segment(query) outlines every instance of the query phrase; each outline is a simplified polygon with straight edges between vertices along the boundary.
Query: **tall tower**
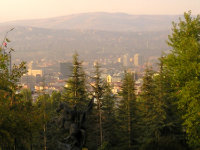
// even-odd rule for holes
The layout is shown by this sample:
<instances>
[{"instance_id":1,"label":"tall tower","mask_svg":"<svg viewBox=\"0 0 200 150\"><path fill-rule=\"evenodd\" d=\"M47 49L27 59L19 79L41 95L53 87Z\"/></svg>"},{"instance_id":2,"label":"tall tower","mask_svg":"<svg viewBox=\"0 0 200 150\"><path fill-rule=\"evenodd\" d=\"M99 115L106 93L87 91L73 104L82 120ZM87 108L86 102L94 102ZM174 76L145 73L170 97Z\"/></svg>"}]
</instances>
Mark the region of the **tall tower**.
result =
<instances>
[{"instance_id":1,"label":"tall tower","mask_svg":"<svg viewBox=\"0 0 200 150\"><path fill-rule=\"evenodd\" d=\"M124 54L126 55L123 55L123 66L127 67L128 65L128 54Z\"/></svg>"},{"instance_id":2,"label":"tall tower","mask_svg":"<svg viewBox=\"0 0 200 150\"><path fill-rule=\"evenodd\" d=\"M31 75L32 75L32 67L33 61L31 61L31 62L27 64L28 68L28 74Z\"/></svg>"},{"instance_id":3,"label":"tall tower","mask_svg":"<svg viewBox=\"0 0 200 150\"><path fill-rule=\"evenodd\" d=\"M135 67L142 65L143 61L141 55L137 53L134 55L134 66L137 66Z\"/></svg>"}]
</instances>

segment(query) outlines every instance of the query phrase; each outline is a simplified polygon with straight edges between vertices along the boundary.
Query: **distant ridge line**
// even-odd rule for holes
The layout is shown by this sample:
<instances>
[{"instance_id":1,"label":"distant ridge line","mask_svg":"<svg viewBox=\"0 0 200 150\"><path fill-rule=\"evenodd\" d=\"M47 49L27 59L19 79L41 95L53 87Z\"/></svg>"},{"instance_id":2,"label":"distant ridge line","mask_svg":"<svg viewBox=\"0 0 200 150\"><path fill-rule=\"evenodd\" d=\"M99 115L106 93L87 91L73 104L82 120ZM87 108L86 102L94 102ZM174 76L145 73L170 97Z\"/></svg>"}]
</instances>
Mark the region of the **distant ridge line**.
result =
<instances>
[{"instance_id":1,"label":"distant ridge line","mask_svg":"<svg viewBox=\"0 0 200 150\"><path fill-rule=\"evenodd\" d=\"M49 18L41 19L37 19L19 20L0 23L0 26L26 26L41 28L54 29L85 30L91 30L112 31L154 31L169 30L171 25L172 20L173 21L177 21L178 19L181 15L135 15L117 12L118 13L96 12L94 13L86 13L74 14L63 16Z\"/></svg>"}]
</instances>

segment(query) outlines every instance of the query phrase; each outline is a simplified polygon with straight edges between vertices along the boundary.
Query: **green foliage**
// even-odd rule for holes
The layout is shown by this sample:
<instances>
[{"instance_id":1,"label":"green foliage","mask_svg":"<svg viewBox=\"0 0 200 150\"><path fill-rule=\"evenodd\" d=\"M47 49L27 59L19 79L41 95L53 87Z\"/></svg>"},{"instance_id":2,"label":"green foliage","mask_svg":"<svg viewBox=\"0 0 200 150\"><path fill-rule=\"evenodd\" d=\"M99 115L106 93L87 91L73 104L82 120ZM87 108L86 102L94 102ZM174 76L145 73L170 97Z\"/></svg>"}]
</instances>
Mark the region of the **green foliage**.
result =
<instances>
[{"instance_id":1,"label":"green foliage","mask_svg":"<svg viewBox=\"0 0 200 150\"><path fill-rule=\"evenodd\" d=\"M123 78L121 90L120 95L122 97L119 102L118 107L117 113L118 125L119 134L121 146L124 148L122 149L129 149L133 147L135 143L135 134L134 130L136 115L135 117L136 109L136 105L135 86L135 82L133 78L133 74L125 72L124 78Z\"/></svg>"},{"instance_id":2,"label":"green foliage","mask_svg":"<svg viewBox=\"0 0 200 150\"><path fill-rule=\"evenodd\" d=\"M160 71L157 75L152 69L148 68L146 69L145 74L143 78L142 93L140 94L139 109L139 113L138 128L139 134L138 132L139 139L138 137L138 142L142 146L138 147L143 150L148 149L165 149L167 150L172 148L181 149L186 149L182 131L181 124L180 116L178 114L175 103L173 102L174 98L173 96L170 96L170 81L167 75L163 72L162 61L160 67Z\"/></svg>"},{"instance_id":3,"label":"green foliage","mask_svg":"<svg viewBox=\"0 0 200 150\"><path fill-rule=\"evenodd\" d=\"M0 147L4 149L6 149L16 147L26 148L26 141L27 143L26 135L28 135L29 129L28 131L27 116L24 116L24 112L26 112L27 111L25 106L21 100L20 99L20 95L16 94L19 87L17 83L22 75L26 72L25 62L23 62L18 65L14 65L12 66L12 70L9 70L9 66L8 66L10 59L9 55L5 52L5 48L2 43L2 47L0 47L0 111L1 109L0 118ZM8 41L6 42L11 42L5 37L5 40L2 42ZM20 133L25 133L23 134Z\"/></svg>"},{"instance_id":4,"label":"green foliage","mask_svg":"<svg viewBox=\"0 0 200 150\"><path fill-rule=\"evenodd\" d=\"M163 58L163 65L164 69L168 73L169 77L172 82L171 86L174 91L173 94L176 97L177 101L178 108L181 114L184 121L183 123L186 133L190 147L196 148L200 148L200 143L199 139L200 139L199 129L200 121L200 117L199 112L200 114L199 95L199 90L200 86L199 82L200 76L199 72L200 68L200 56L199 58L200 52L200 18L199 14L196 18L191 18L191 12L189 12L184 14L184 20L180 19L179 24L173 23L172 35L170 35L168 43L172 48L171 53L167 55Z\"/></svg>"},{"instance_id":5,"label":"green foliage","mask_svg":"<svg viewBox=\"0 0 200 150\"><path fill-rule=\"evenodd\" d=\"M26 71L25 62L23 62L18 65L13 65L10 71L8 66L10 59L9 54L2 52L2 48L0 48L0 111L0 149L6 150L13 149L27 150L28 149L43 149L44 145L43 139L44 135L48 135L50 133L48 130L44 132L44 126L48 126L55 113L55 110L60 100L60 93L53 92L52 97L45 94L40 96L36 102L33 102L32 93L29 89L23 89L21 90L18 84L20 78ZM10 42L6 37L5 39L6 42ZM47 141L48 144L50 137Z\"/></svg>"},{"instance_id":6,"label":"green foliage","mask_svg":"<svg viewBox=\"0 0 200 150\"><path fill-rule=\"evenodd\" d=\"M71 77L67 80L65 89L62 96L63 101L65 101L71 106L77 105L77 108L80 109L85 107L88 101L86 88L85 79L85 74L82 67L81 62L80 63L78 59L78 55L76 52L73 56L73 68Z\"/></svg>"},{"instance_id":7,"label":"green foliage","mask_svg":"<svg viewBox=\"0 0 200 150\"><path fill-rule=\"evenodd\" d=\"M110 146L108 142L105 142L101 145L102 146L97 149L99 150L110 150L111 147Z\"/></svg>"},{"instance_id":8,"label":"green foliage","mask_svg":"<svg viewBox=\"0 0 200 150\"><path fill-rule=\"evenodd\" d=\"M98 149L96 148L103 149L111 149L111 148L116 146L117 145L116 132L117 132L116 128L117 124L116 125L115 106L115 97L112 92L111 90L111 86L103 80L101 76L101 71L98 62L95 68L94 74L92 78L93 82L92 87L96 100L94 105L93 108L92 113L90 113L87 120L88 124L88 128L87 130L88 134L87 147L90 149Z\"/></svg>"},{"instance_id":9,"label":"green foliage","mask_svg":"<svg viewBox=\"0 0 200 150\"><path fill-rule=\"evenodd\" d=\"M102 123L103 131L104 143L107 142L109 143L111 149L111 147L116 147L118 140L116 139L117 133L117 124L116 113L115 102L116 98L113 94L111 90L111 86L107 83L104 88L104 93L102 99ZM106 145L108 145L107 143Z\"/></svg>"},{"instance_id":10,"label":"green foliage","mask_svg":"<svg viewBox=\"0 0 200 150\"><path fill-rule=\"evenodd\" d=\"M156 90L156 85L155 85L153 77L154 73L152 69L147 68L145 71L145 74L143 78L143 84L141 88L140 100L139 104L140 102L140 130L142 131L139 136L138 142L148 147L154 142L158 143L158 140L160 136L160 129L162 126L163 120L164 119L159 117L162 117L159 111L161 112L160 107L156 106L158 105L156 97L155 88Z\"/></svg>"},{"instance_id":11,"label":"green foliage","mask_svg":"<svg viewBox=\"0 0 200 150\"><path fill-rule=\"evenodd\" d=\"M37 137L37 142L36 140L37 145L36 146L37 148L41 147L45 147L49 148L51 145L52 147L51 142L55 142L52 134L55 134L55 137L57 133L56 130L57 128L54 127L55 124L52 121L55 115L55 110L57 106L53 106L57 103L54 102L56 96L55 95L59 93L54 92L54 94L50 97L51 96L47 94L43 94L39 96L36 103L36 107L39 115L38 116L38 121L40 121L39 124L40 126L38 131L39 131L36 137ZM55 147L56 149L56 146Z\"/></svg>"},{"instance_id":12,"label":"green foliage","mask_svg":"<svg viewBox=\"0 0 200 150\"><path fill-rule=\"evenodd\" d=\"M94 94L96 101L94 109L95 109L94 112L96 112L97 122L93 122L97 125L94 126L97 126L98 131L97 138L98 136L97 145L102 146L103 140L104 142L103 135L103 130L102 115L103 111L102 113L102 99L104 92L104 88L105 80L104 82L101 78L101 73L99 64L97 63L95 67L94 77L92 78L94 81L94 85L92 86Z\"/></svg>"}]
</instances>

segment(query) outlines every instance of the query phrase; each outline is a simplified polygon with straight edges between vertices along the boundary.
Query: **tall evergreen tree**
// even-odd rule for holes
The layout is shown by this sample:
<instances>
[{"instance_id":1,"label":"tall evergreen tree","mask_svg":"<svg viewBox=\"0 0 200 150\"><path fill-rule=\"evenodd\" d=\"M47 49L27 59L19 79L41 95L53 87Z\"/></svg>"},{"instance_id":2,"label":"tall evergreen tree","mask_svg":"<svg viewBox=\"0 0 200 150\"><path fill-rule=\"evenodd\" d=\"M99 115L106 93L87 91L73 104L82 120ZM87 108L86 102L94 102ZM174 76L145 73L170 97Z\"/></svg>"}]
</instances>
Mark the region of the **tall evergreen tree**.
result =
<instances>
[{"instance_id":1,"label":"tall evergreen tree","mask_svg":"<svg viewBox=\"0 0 200 150\"><path fill-rule=\"evenodd\" d=\"M50 95L44 93L38 97L37 100L36 104L37 110L39 114L38 117L39 118L38 121L40 126L38 127L39 129L39 134L37 136L37 141L36 148L40 149L48 149L48 139L49 141L47 134L49 131L48 124L50 123L52 116L52 109Z\"/></svg>"},{"instance_id":2,"label":"tall evergreen tree","mask_svg":"<svg viewBox=\"0 0 200 150\"><path fill-rule=\"evenodd\" d=\"M141 132L139 136L139 141L143 147L142 149L155 149L150 147L155 145L153 145L153 143L157 143L158 145L158 141L160 134L160 130L158 129L162 126L156 121L162 121L160 122L162 125L163 119L164 118L159 118L157 117L161 117L156 110L161 108L157 106L155 89L156 87L153 78L154 73L152 69L148 68L145 70L145 74L143 78L143 83L141 88L140 101L140 116L141 114L140 122Z\"/></svg>"},{"instance_id":3,"label":"tall evergreen tree","mask_svg":"<svg viewBox=\"0 0 200 150\"><path fill-rule=\"evenodd\" d=\"M58 107L60 102L61 102L61 93L56 91L53 91L50 97L49 104L50 102L49 108L48 108L50 112L49 111L50 118L47 123L47 149L50 150L58 150L59 148L59 146L58 141L62 141L65 135L63 135L64 130L59 128L58 121L57 121L59 117L60 114L56 111Z\"/></svg>"},{"instance_id":4,"label":"tall evergreen tree","mask_svg":"<svg viewBox=\"0 0 200 150\"><path fill-rule=\"evenodd\" d=\"M101 79L101 76L100 67L98 63L95 66L95 70L93 79L94 81L94 86L92 86L93 88L94 93L96 100L97 103L96 104L98 115L98 123L99 135L99 139L100 137L99 141L100 146L102 146L103 140L103 135L102 120L102 99L104 91L104 86L105 82Z\"/></svg>"},{"instance_id":5,"label":"tall evergreen tree","mask_svg":"<svg viewBox=\"0 0 200 150\"><path fill-rule=\"evenodd\" d=\"M124 149L132 149L134 145L135 141L134 129L135 117L136 104L135 87L135 82L133 76L133 74L125 72L124 78L122 82L122 85L120 94L122 97L118 105L118 113L119 131L121 142L122 145L120 147Z\"/></svg>"},{"instance_id":6,"label":"tall evergreen tree","mask_svg":"<svg viewBox=\"0 0 200 150\"><path fill-rule=\"evenodd\" d=\"M105 147L104 150L108 150L112 149L117 146L118 140L117 138L116 140L117 134L117 129L116 108L115 106L116 102L116 98L114 94L112 93L111 86L109 83L106 83L104 87L104 93L102 99L102 119L103 137L103 143Z\"/></svg>"},{"instance_id":7,"label":"tall evergreen tree","mask_svg":"<svg viewBox=\"0 0 200 150\"><path fill-rule=\"evenodd\" d=\"M68 80L67 80L66 84L62 97L62 99L68 103L68 104L72 106L77 105L78 110L79 109L84 108L87 104L88 100L86 86L85 80L86 80L84 71L82 65L82 64L78 59L78 55L76 52L73 56L73 61L72 74Z\"/></svg>"},{"instance_id":8,"label":"tall evergreen tree","mask_svg":"<svg viewBox=\"0 0 200 150\"><path fill-rule=\"evenodd\" d=\"M93 136L93 145L95 142L96 146L91 147L91 149L96 149L103 150L110 149L116 145L116 123L114 105L115 107L115 98L111 90L111 86L104 80L102 79L101 74L100 66L98 63L95 65L95 69L94 74L92 78L93 83L92 86L93 92L96 99L96 103L94 104L93 111L89 118L90 122L90 128L93 128L93 130L91 129L89 137L92 139Z\"/></svg>"},{"instance_id":9,"label":"tall evergreen tree","mask_svg":"<svg viewBox=\"0 0 200 150\"><path fill-rule=\"evenodd\" d=\"M73 60L72 73L69 79L67 80L66 85L63 92L61 97L62 101L64 101L72 110L72 107L76 106L77 111L86 111L89 101L86 84L86 76L82 66L82 61L81 63L78 59L78 55L76 52L73 56ZM64 113L60 116L63 117ZM63 135L65 134L64 132ZM85 128L87 128L86 126ZM87 141L87 138L86 139Z\"/></svg>"}]
</instances>

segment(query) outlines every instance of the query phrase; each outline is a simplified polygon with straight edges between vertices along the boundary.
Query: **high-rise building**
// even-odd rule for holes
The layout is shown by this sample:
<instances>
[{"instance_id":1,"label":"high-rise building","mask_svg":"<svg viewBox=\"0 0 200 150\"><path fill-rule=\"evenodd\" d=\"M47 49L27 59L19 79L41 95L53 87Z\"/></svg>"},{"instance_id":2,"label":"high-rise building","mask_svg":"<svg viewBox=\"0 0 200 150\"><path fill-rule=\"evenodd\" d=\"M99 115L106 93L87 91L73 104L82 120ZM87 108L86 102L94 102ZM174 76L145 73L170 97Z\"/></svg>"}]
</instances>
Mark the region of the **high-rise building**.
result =
<instances>
[{"instance_id":1,"label":"high-rise building","mask_svg":"<svg viewBox=\"0 0 200 150\"><path fill-rule=\"evenodd\" d=\"M60 68L61 78L60 76L61 79L68 78L69 78L70 74L71 76L72 68L72 63L68 62L64 62L66 63L60 63Z\"/></svg>"},{"instance_id":2,"label":"high-rise building","mask_svg":"<svg viewBox=\"0 0 200 150\"><path fill-rule=\"evenodd\" d=\"M123 66L127 67L128 65L128 54L124 54L126 55L123 55Z\"/></svg>"},{"instance_id":3,"label":"high-rise building","mask_svg":"<svg viewBox=\"0 0 200 150\"><path fill-rule=\"evenodd\" d=\"M139 66L143 64L142 56L139 54L137 52L134 56L134 66Z\"/></svg>"},{"instance_id":4,"label":"high-rise building","mask_svg":"<svg viewBox=\"0 0 200 150\"><path fill-rule=\"evenodd\" d=\"M121 63L121 58L120 56L117 60L118 63Z\"/></svg>"}]
</instances>

